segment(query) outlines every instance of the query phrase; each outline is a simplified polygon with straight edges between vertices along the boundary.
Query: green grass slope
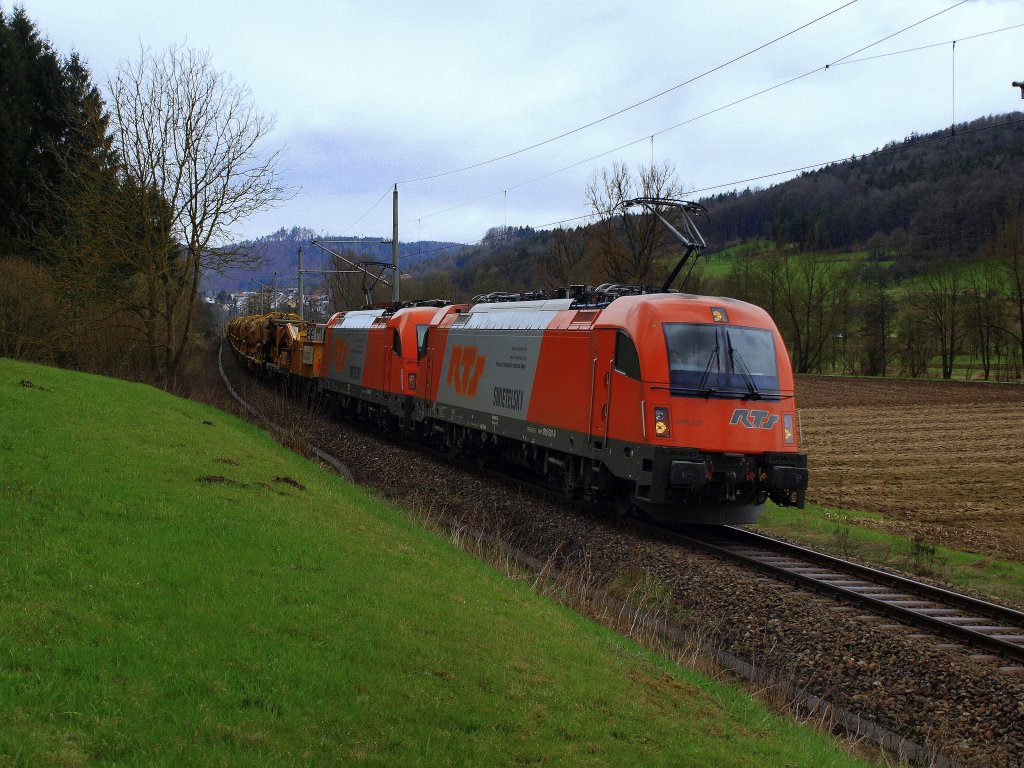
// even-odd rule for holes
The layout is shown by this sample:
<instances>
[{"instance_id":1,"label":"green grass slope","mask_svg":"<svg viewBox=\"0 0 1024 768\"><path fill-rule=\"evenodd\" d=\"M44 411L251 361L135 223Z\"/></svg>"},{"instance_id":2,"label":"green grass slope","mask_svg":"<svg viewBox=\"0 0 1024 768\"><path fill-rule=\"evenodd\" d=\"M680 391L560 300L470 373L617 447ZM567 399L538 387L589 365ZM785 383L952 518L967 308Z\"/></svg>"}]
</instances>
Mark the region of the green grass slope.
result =
<instances>
[{"instance_id":1,"label":"green grass slope","mask_svg":"<svg viewBox=\"0 0 1024 768\"><path fill-rule=\"evenodd\" d=\"M0 765L467 765L528 764L613 765L838 766L859 764L821 736L771 715L735 686L721 686L672 665L514 583L406 519L398 510L293 455L255 428L220 412L138 385L0 359Z\"/></svg>"}]
</instances>

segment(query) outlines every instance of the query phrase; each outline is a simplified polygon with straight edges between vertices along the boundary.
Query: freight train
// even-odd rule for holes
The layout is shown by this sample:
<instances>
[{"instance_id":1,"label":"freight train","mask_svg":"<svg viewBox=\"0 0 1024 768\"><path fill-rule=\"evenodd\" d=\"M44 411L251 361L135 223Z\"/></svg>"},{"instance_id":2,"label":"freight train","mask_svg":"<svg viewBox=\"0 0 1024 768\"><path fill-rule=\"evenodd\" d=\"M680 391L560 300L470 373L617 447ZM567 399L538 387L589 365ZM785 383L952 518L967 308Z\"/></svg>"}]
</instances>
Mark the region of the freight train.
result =
<instances>
[{"instance_id":1,"label":"freight train","mask_svg":"<svg viewBox=\"0 0 1024 768\"><path fill-rule=\"evenodd\" d=\"M491 294L470 305L442 302L338 312L325 324L305 322L294 316L268 315L231 320L226 334L236 355L253 369L303 380L337 412L458 456L529 475L566 495L606 506L620 514L641 513L657 519L700 524L740 524L755 521L767 498L782 506L803 507L808 478L806 454L800 452L798 418L790 360L774 322L762 308L737 300L631 286L605 285L592 292L577 286L553 299Z\"/></svg>"},{"instance_id":2,"label":"freight train","mask_svg":"<svg viewBox=\"0 0 1024 768\"><path fill-rule=\"evenodd\" d=\"M336 313L326 324L303 322L291 315L269 315L232 320L227 335L234 352L253 369L306 380L338 412L464 457L529 472L571 496L614 505L621 513L637 509L655 518L710 524L753 522L768 497L780 505L802 507L808 480L805 454L801 453L792 371L781 336L765 310L738 300L673 293L623 295L605 304L561 299L377 308Z\"/></svg>"}]
</instances>

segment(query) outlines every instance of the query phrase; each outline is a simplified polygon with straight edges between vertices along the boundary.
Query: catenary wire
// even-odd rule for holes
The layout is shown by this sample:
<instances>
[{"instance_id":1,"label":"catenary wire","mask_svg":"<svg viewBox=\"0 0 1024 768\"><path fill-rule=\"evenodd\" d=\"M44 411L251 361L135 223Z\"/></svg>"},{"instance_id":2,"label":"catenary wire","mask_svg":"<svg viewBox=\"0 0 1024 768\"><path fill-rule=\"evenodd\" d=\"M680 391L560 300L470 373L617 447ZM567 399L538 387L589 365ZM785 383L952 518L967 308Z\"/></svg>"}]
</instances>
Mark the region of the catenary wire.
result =
<instances>
[{"instance_id":1,"label":"catenary wire","mask_svg":"<svg viewBox=\"0 0 1024 768\"><path fill-rule=\"evenodd\" d=\"M351 231L373 211L385 198L392 190L392 185L389 185L385 191L373 204L369 209L345 229L341 232Z\"/></svg>"},{"instance_id":2,"label":"catenary wire","mask_svg":"<svg viewBox=\"0 0 1024 768\"><path fill-rule=\"evenodd\" d=\"M856 3L858 0L849 1L823 15L763 44L727 61L660 92L602 117L558 135L508 153L456 169L398 182L399 185L406 185L452 175L480 167L527 152L592 127L652 101L735 63L780 41Z\"/></svg>"},{"instance_id":3,"label":"catenary wire","mask_svg":"<svg viewBox=\"0 0 1024 768\"><path fill-rule=\"evenodd\" d=\"M955 42L962 42L1024 27L1024 23L963 37L960 37L955 40L949 40L908 49L849 60L845 60L831 66L841 66L894 56L949 45Z\"/></svg>"},{"instance_id":4,"label":"catenary wire","mask_svg":"<svg viewBox=\"0 0 1024 768\"><path fill-rule=\"evenodd\" d=\"M951 134L915 139L909 142L887 146L853 157L859 160L910 148L961 137L962 136L1016 124L1024 123L1024 116L994 124L958 131L955 136ZM695 194L749 183L779 176L811 170L846 161L851 158L839 158L805 165L788 169L690 190L687 194ZM542 229L562 224L592 218L597 214L590 213L537 225L534 229Z\"/></svg>"},{"instance_id":5,"label":"catenary wire","mask_svg":"<svg viewBox=\"0 0 1024 768\"><path fill-rule=\"evenodd\" d=\"M947 45L955 41L948 41L886 54L847 61L850 56L873 47L878 44L955 8L967 1L962 1L906 27L852 53L830 64L820 66L798 75L663 129L534 178L507 187L501 191L489 193L478 198L418 217L418 219L432 218L489 199L505 192L521 188L601 158L677 129L744 102L791 84L816 73L828 70L833 66L855 63L897 54L914 52L937 46ZM964 41L1014 29L1024 26L1020 24L957 39Z\"/></svg>"},{"instance_id":6,"label":"catenary wire","mask_svg":"<svg viewBox=\"0 0 1024 768\"><path fill-rule=\"evenodd\" d=\"M840 63L849 58L878 45L894 37L952 10L968 2L968 0L960 0L957 3L903 28L879 40L838 59L826 66L827 69Z\"/></svg>"},{"instance_id":7,"label":"catenary wire","mask_svg":"<svg viewBox=\"0 0 1024 768\"><path fill-rule=\"evenodd\" d=\"M1024 117L995 124L959 131L955 136L950 134L918 139L908 142L884 147L853 157L859 160L908 148L921 146L962 136L1016 124L1024 123ZM850 160L846 157L827 161L819 162L760 175L690 190L688 194L706 192L727 187L733 187L779 176L811 170ZM597 214L591 212L581 215L544 223L531 227L537 231L563 224L595 218ZM427 255L451 250L457 248L471 247L482 244L486 238L482 238L476 241L442 246L425 251L420 255Z\"/></svg>"}]
</instances>

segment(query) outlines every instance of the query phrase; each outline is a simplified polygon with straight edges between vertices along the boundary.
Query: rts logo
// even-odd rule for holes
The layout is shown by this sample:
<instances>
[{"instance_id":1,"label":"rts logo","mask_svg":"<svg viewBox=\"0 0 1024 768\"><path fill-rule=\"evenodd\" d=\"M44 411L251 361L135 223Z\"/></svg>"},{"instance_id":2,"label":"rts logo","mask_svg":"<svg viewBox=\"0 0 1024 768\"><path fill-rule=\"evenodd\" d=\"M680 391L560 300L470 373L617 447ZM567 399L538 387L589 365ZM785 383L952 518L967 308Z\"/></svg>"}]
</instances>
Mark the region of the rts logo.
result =
<instances>
[{"instance_id":1,"label":"rts logo","mask_svg":"<svg viewBox=\"0 0 1024 768\"><path fill-rule=\"evenodd\" d=\"M486 360L485 356L479 355L476 347L453 346L452 352L447 372L446 383L453 386L458 395L472 397L476 396L479 381L483 373Z\"/></svg>"},{"instance_id":2,"label":"rts logo","mask_svg":"<svg viewBox=\"0 0 1024 768\"><path fill-rule=\"evenodd\" d=\"M735 409L729 423L731 425L741 425L746 428L751 429L761 429L770 430L779 422L779 416L763 410Z\"/></svg>"}]
</instances>

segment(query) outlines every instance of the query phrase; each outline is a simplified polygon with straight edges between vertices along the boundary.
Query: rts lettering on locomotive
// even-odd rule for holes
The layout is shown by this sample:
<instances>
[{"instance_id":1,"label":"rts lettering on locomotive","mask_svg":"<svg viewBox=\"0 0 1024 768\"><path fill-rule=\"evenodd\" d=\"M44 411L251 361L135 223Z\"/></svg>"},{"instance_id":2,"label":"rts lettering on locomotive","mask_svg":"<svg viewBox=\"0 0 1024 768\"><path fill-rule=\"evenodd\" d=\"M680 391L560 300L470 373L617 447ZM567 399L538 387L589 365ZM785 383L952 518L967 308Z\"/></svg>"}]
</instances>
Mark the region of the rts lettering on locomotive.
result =
<instances>
[{"instance_id":1,"label":"rts lettering on locomotive","mask_svg":"<svg viewBox=\"0 0 1024 768\"><path fill-rule=\"evenodd\" d=\"M775 427L779 420L779 415L765 410L735 409L729 423L731 425L740 425L749 429L765 429L769 430Z\"/></svg>"},{"instance_id":2,"label":"rts lettering on locomotive","mask_svg":"<svg viewBox=\"0 0 1024 768\"><path fill-rule=\"evenodd\" d=\"M447 370L447 383L453 386L458 394L468 397L475 397L486 362L486 357L479 355L476 347L464 347L456 345L452 350Z\"/></svg>"}]
</instances>

